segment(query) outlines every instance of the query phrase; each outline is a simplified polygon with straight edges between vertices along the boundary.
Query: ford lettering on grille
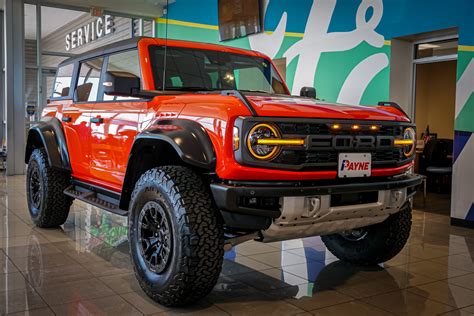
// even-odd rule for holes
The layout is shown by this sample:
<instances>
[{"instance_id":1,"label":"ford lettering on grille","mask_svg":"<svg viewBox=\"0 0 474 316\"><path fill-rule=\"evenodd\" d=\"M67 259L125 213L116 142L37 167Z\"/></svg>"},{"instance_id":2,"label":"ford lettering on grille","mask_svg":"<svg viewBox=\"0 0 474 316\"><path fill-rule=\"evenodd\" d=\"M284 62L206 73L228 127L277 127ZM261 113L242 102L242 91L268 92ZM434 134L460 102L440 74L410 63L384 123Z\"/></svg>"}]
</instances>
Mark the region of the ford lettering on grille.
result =
<instances>
[{"instance_id":1,"label":"ford lettering on grille","mask_svg":"<svg viewBox=\"0 0 474 316\"><path fill-rule=\"evenodd\" d=\"M314 135L310 137L309 146L308 150L319 149L347 150L350 149L389 149L393 147L394 137L390 136L382 136L360 135Z\"/></svg>"}]
</instances>

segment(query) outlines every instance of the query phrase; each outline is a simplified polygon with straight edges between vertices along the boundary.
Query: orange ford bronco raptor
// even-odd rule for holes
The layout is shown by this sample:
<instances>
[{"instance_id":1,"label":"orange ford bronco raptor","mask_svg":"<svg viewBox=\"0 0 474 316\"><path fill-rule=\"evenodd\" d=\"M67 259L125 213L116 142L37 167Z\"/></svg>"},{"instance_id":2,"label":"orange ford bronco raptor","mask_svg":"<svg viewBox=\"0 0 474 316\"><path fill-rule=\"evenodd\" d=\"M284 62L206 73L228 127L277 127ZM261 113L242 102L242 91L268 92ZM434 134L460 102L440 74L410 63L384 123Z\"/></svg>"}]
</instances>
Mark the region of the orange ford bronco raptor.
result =
<instances>
[{"instance_id":1,"label":"orange ford bronco raptor","mask_svg":"<svg viewBox=\"0 0 474 316\"><path fill-rule=\"evenodd\" d=\"M184 305L200 299L212 290L220 274L224 250L247 240L269 242L320 235L329 250L341 260L362 265L378 264L395 256L403 247L409 236L411 221L411 198L421 179L412 173L415 150L415 126L395 103L381 103L373 107L333 104L317 100L314 88L303 88L300 96L291 96L285 83L268 57L257 52L209 44L147 38L138 38L113 44L64 61L59 65L50 102L43 111L41 121L29 130L26 149L28 206L33 222L39 227L54 227L64 223L75 198L107 211L128 217L130 253L136 276L142 288L151 298L164 305Z\"/></svg>"}]
</instances>

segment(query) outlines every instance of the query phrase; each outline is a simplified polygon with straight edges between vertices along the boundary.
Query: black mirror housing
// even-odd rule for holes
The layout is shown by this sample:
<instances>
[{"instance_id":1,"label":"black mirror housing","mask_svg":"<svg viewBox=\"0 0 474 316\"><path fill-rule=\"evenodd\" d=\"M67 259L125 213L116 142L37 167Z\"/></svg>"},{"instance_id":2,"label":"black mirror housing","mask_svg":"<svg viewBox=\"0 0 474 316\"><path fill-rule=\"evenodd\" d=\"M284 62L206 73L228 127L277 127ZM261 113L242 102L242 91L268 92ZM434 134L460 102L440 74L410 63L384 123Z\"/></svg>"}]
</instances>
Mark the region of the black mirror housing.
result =
<instances>
[{"instance_id":1,"label":"black mirror housing","mask_svg":"<svg viewBox=\"0 0 474 316\"><path fill-rule=\"evenodd\" d=\"M316 98L316 89L313 87L302 87L300 91L300 96L305 97L312 98Z\"/></svg>"},{"instance_id":2,"label":"black mirror housing","mask_svg":"<svg viewBox=\"0 0 474 316\"><path fill-rule=\"evenodd\" d=\"M141 87L140 82L140 78L133 74L132 73L116 71L107 71L104 80L103 85L104 93L108 95L117 96L121 96L125 97L132 96L139 94Z\"/></svg>"}]
</instances>

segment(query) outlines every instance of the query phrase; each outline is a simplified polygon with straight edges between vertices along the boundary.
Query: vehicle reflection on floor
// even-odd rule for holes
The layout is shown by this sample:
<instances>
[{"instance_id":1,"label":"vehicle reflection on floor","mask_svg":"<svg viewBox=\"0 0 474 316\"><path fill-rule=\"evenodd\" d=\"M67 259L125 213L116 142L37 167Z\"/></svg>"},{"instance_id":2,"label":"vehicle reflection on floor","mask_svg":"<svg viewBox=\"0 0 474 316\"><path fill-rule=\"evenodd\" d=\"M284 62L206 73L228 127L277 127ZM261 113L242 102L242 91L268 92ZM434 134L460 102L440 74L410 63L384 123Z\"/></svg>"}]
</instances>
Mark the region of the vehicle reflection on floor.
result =
<instances>
[{"instance_id":1,"label":"vehicle reflection on floor","mask_svg":"<svg viewBox=\"0 0 474 316\"><path fill-rule=\"evenodd\" d=\"M179 309L167 309L148 299L136 282L128 254L127 233L127 219L107 213L76 201L66 224L58 229L40 229L33 227L29 219L24 193L24 177L0 178L0 314L14 313L46 315L81 314L123 314L196 313L206 315L251 314L277 314L288 315L308 312L318 315L335 314L437 314L452 311L452 315L468 315L474 313L474 230L450 226L448 216L418 211L413 211L413 227L409 243L398 256L383 265L372 267L357 267L337 260L324 246L319 237L264 244L253 241L237 246L226 253L220 280L209 296L196 305Z\"/></svg>"}]
</instances>

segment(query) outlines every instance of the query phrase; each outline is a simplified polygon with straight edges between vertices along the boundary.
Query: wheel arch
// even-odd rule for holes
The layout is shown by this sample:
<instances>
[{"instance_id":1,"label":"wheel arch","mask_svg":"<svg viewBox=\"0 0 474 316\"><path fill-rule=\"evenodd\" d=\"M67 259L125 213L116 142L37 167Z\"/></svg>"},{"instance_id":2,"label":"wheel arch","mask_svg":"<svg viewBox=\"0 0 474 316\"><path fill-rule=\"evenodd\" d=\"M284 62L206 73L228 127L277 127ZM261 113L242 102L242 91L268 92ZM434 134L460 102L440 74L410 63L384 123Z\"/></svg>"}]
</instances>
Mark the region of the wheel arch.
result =
<instances>
[{"instance_id":1,"label":"wheel arch","mask_svg":"<svg viewBox=\"0 0 474 316\"><path fill-rule=\"evenodd\" d=\"M45 117L40 121L29 129L27 139L25 153L25 163L28 163L34 149L39 148L45 148L48 157L48 161L51 167L61 170L71 172L70 158L64 133L62 126L58 119L53 117Z\"/></svg>"},{"instance_id":2,"label":"wheel arch","mask_svg":"<svg viewBox=\"0 0 474 316\"><path fill-rule=\"evenodd\" d=\"M120 200L120 208L126 210L128 208L135 183L144 172L155 167L167 165L186 165L202 171L206 171L215 170L215 165L216 157L212 143L205 129L199 124L193 121L187 120L174 119L170 120L161 120L156 122L153 126L137 135L130 151L127 167Z\"/></svg>"}]
</instances>

